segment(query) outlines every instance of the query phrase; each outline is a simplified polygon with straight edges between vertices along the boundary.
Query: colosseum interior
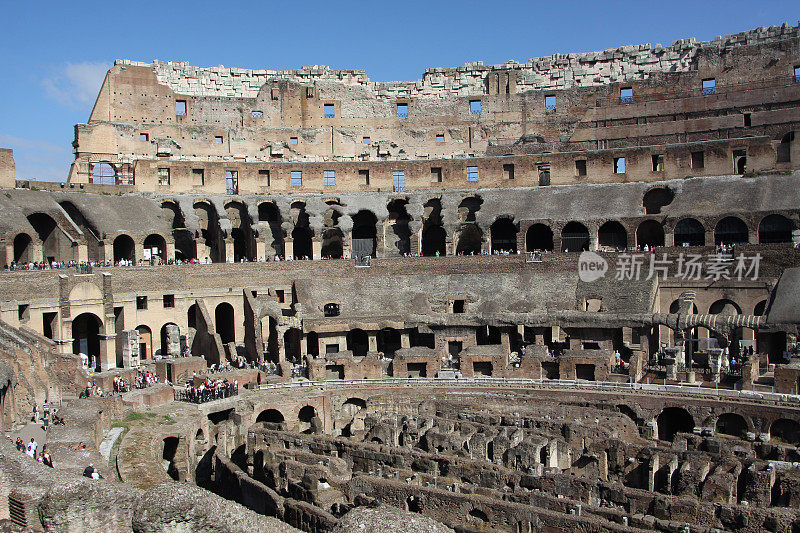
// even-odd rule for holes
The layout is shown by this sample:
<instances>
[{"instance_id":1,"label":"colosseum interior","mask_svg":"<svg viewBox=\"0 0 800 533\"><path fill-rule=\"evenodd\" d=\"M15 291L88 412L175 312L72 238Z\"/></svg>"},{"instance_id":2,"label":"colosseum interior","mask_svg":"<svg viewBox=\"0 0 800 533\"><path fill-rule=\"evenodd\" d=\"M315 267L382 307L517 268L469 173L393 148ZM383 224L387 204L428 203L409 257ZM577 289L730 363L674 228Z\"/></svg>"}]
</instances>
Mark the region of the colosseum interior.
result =
<instances>
[{"instance_id":1,"label":"colosseum interior","mask_svg":"<svg viewBox=\"0 0 800 533\"><path fill-rule=\"evenodd\" d=\"M367 526L399 531L511 532L800 532L800 363L797 340L800 311L800 26L763 27L701 43L685 38L667 46L640 45L499 64L427 69L419 81L372 82L363 71L311 66L289 71L197 67L175 62L118 60L106 75L87 123L75 125L74 158L66 182L16 181L12 151L0 149L0 253L4 266L0 299L0 424L9 438L0 447L0 526L9 531L364 531ZM13 447L17 434L45 439L56 468L42 466ZM90 463L102 479L81 476Z\"/></svg>"}]
</instances>

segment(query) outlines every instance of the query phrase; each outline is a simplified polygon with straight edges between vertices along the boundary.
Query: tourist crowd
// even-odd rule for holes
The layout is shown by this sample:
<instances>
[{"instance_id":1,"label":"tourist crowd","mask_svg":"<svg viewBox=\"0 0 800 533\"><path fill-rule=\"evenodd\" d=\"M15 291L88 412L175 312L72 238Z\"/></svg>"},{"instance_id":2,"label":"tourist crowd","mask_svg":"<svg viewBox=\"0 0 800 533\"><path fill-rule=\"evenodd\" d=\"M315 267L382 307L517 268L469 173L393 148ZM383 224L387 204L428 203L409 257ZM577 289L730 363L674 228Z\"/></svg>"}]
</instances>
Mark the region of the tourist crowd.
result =
<instances>
[{"instance_id":1,"label":"tourist crowd","mask_svg":"<svg viewBox=\"0 0 800 533\"><path fill-rule=\"evenodd\" d=\"M197 386L193 386L191 383L187 382L184 389L178 399L194 403L202 403L230 397L238 394L238 380L230 382L226 379L215 379L207 378Z\"/></svg>"},{"instance_id":2,"label":"tourist crowd","mask_svg":"<svg viewBox=\"0 0 800 533\"><path fill-rule=\"evenodd\" d=\"M21 438L17 437L15 443L17 450L24 453L30 457L35 459L46 466L53 468L53 461L46 444L42 446L41 450L37 453L38 447L38 442L32 437L26 445ZM7 439L11 440L11 436L7 436Z\"/></svg>"}]
</instances>

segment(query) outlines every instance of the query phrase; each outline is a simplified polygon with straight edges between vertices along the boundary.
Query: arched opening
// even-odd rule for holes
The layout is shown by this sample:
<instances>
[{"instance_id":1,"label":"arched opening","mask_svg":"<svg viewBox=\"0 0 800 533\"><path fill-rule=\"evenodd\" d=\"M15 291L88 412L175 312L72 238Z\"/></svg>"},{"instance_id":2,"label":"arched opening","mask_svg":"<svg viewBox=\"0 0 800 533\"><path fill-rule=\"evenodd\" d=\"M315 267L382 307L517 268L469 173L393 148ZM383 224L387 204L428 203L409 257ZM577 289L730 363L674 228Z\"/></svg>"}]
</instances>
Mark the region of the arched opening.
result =
<instances>
[{"instance_id":1,"label":"arched opening","mask_svg":"<svg viewBox=\"0 0 800 533\"><path fill-rule=\"evenodd\" d=\"M33 262L33 250L31 237L26 233L20 233L15 236L13 243L13 260L18 263L28 263Z\"/></svg>"},{"instance_id":2,"label":"arched opening","mask_svg":"<svg viewBox=\"0 0 800 533\"><path fill-rule=\"evenodd\" d=\"M152 359L152 331L147 325L140 325L135 328L139 335L138 341L139 355L140 360L148 360Z\"/></svg>"},{"instance_id":3,"label":"arched opening","mask_svg":"<svg viewBox=\"0 0 800 533\"><path fill-rule=\"evenodd\" d=\"M175 259L186 261L197 258L196 244L194 240L192 232L186 228L185 218L181 209L177 202L171 201L165 201L161 203L162 213L162 217L170 223L175 244Z\"/></svg>"},{"instance_id":4,"label":"arched opening","mask_svg":"<svg viewBox=\"0 0 800 533\"><path fill-rule=\"evenodd\" d=\"M161 204L162 212L162 216L170 225L171 229L180 229L185 228L185 219L179 205L173 201L163 201Z\"/></svg>"},{"instance_id":5,"label":"arched opening","mask_svg":"<svg viewBox=\"0 0 800 533\"><path fill-rule=\"evenodd\" d=\"M724 218L718 222L715 228L715 245L730 245L748 243L748 229L745 223L738 217L729 216Z\"/></svg>"},{"instance_id":6,"label":"arched opening","mask_svg":"<svg viewBox=\"0 0 800 533\"><path fill-rule=\"evenodd\" d=\"M121 234L115 238L112 245L114 261L116 263L123 260L133 262L135 261L135 245L133 240L129 235Z\"/></svg>"},{"instance_id":7,"label":"arched opening","mask_svg":"<svg viewBox=\"0 0 800 533\"><path fill-rule=\"evenodd\" d=\"M599 246L604 248L621 251L627 249L627 232L622 224L617 221L609 221L600 226L598 234L598 242Z\"/></svg>"},{"instance_id":8,"label":"arched opening","mask_svg":"<svg viewBox=\"0 0 800 533\"><path fill-rule=\"evenodd\" d=\"M305 203L300 201L292 202L291 209L291 218L295 221L292 233L293 245L293 255L294 259L313 259L312 237L313 233L310 227L310 218L307 212Z\"/></svg>"},{"instance_id":9,"label":"arched opening","mask_svg":"<svg viewBox=\"0 0 800 533\"><path fill-rule=\"evenodd\" d=\"M302 334L299 328L289 328L284 334L284 345L286 357L286 360L292 363L299 363L301 358L301 342Z\"/></svg>"},{"instance_id":10,"label":"arched opening","mask_svg":"<svg viewBox=\"0 0 800 533\"><path fill-rule=\"evenodd\" d=\"M695 426L694 420L688 411L679 407L667 407L657 416L658 439L664 441L673 441L676 433L691 433Z\"/></svg>"},{"instance_id":11,"label":"arched opening","mask_svg":"<svg viewBox=\"0 0 800 533\"><path fill-rule=\"evenodd\" d=\"M791 162L791 149L795 136L794 132L792 131L787 133L782 137L780 142L777 148L777 163L786 163Z\"/></svg>"},{"instance_id":12,"label":"arched opening","mask_svg":"<svg viewBox=\"0 0 800 533\"><path fill-rule=\"evenodd\" d=\"M256 420L257 423L264 422L264 423L279 424L286 422L284 416L278 409L266 409L261 412L258 416Z\"/></svg>"},{"instance_id":13,"label":"arched opening","mask_svg":"<svg viewBox=\"0 0 800 533\"><path fill-rule=\"evenodd\" d=\"M299 430L301 433L310 434L315 431L314 424L314 420L317 416L314 407L308 405L301 408L298 414Z\"/></svg>"},{"instance_id":14,"label":"arched opening","mask_svg":"<svg viewBox=\"0 0 800 533\"><path fill-rule=\"evenodd\" d=\"M699 221L693 218L686 218L681 220L676 224L674 232L674 242L676 246L705 246L705 229Z\"/></svg>"},{"instance_id":15,"label":"arched opening","mask_svg":"<svg viewBox=\"0 0 800 533\"><path fill-rule=\"evenodd\" d=\"M101 234L97 229L94 224L87 219L81 211L71 201L59 201L58 203L68 216L80 229L84 235L87 245L87 259L97 262L100 258L99 244L101 240Z\"/></svg>"},{"instance_id":16,"label":"arched opening","mask_svg":"<svg viewBox=\"0 0 800 533\"><path fill-rule=\"evenodd\" d=\"M643 206L645 210L645 214L660 214L663 207L670 204L674 198L674 194L672 190L666 187L656 187L649 190L643 195Z\"/></svg>"},{"instance_id":17,"label":"arched opening","mask_svg":"<svg viewBox=\"0 0 800 533\"><path fill-rule=\"evenodd\" d=\"M422 502L420 496L410 495L406 500L406 507L409 512L422 513Z\"/></svg>"},{"instance_id":18,"label":"arched opening","mask_svg":"<svg viewBox=\"0 0 800 533\"><path fill-rule=\"evenodd\" d=\"M57 226L55 220L49 215L42 213L34 213L26 217L35 230L42 245L42 249L43 259L48 262L59 260L71 259L70 254L72 250L71 243Z\"/></svg>"},{"instance_id":19,"label":"arched opening","mask_svg":"<svg viewBox=\"0 0 800 533\"><path fill-rule=\"evenodd\" d=\"M766 216L760 223L758 231L759 237L759 243L763 244L774 243L787 243L792 241L792 222L786 217L779 214L774 214Z\"/></svg>"},{"instance_id":20,"label":"arched opening","mask_svg":"<svg viewBox=\"0 0 800 533\"><path fill-rule=\"evenodd\" d=\"M306 335L306 351L307 355L313 358L317 358L319 355L319 345L320 347L319 337L318 333L314 331L308 331Z\"/></svg>"},{"instance_id":21,"label":"arched opening","mask_svg":"<svg viewBox=\"0 0 800 533\"><path fill-rule=\"evenodd\" d=\"M150 256L150 260L156 263L162 263L166 262L166 241L164 237L158 234L152 234L147 236L143 243L144 255L143 259L148 260L148 251Z\"/></svg>"},{"instance_id":22,"label":"arched opening","mask_svg":"<svg viewBox=\"0 0 800 533\"><path fill-rule=\"evenodd\" d=\"M73 354L83 354L87 356L90 369L100 370L99 358L100 354L100 339L99 335L102 328L102 321L95 315L91 313L84 313L77 316L72 322Z\"/></svg>"},{"instance_id":23,"label":"arched opening","mask_svg":"<svg viewBox=\"0 0 800 533\"><path fill-rule=\"evenodd\" d=\"M197 328L196 319L198 311L198 307L196 303L193 303L189 308L187 312L187 320L189 328Z\"/></svg>"},{"instance_id":24,"label":"arched opening","mask_svg":"<svg viewBox=\"0 0 800 533\"><path fill-rule=\"evenodd\" d=\"M442 256L446 255L446 234L445 229L441 226L435 225L437 226L430 226L423 231L422 238L422 256Z\"/></svg>"},{"instance_id":25,"label":"arched opening","mask_svg":"<svg viewBox=\"0 0 800 533\"><path fill-rule=\"evenodd\" d=\"M322 235L322 241L321 254L323 258L336 259L341 259L343 256L343 232L338 228L325 230Z\"/></svg>"},{"instance_id":26,"label":"arched opening","mask_svg":"<svg viewBox=\"0 0 800 533\"><path fill-rule=\"evenodd\" d=\"M180 337L179 328L175 323L170 322L163 325L160 330L160 341L161 339L160 354L163 357L175 357L181 355ZM172 339L171 336L175 336Z\"/></svg>"},{"instance_id":27,"label":"arched opening","mask_svg":"<svg viewBox=\"0 0 800 533\"><path fill-rule=\"evenodd\" d=\"M367 333L361 329L353 329L347 333L346 340L347 350L349 350L357 357L362 357L367 355L369 347L369 341Z\"/></svg>"},{"instance_id":28,"label":"arched opening","mask_svg":"<svg viewBox=\"0 0 800 533\"><path fill-rule=\"evenodd\" d=\"M476 222L476 215L483 203L483 199L477 195L471 195L462 199L462 200L458 208L459 220L464 223Z\"/></svg>"},{"instance_id":29,"label":"arched opening","mask_svg":"<svg viewBox=\"0 0 800 533\"><path fill-rule=\"evenodd\" d=\"M492 252L501 252L516 253L517 249L517 244L516 237L518 230L515 224L509 218L498 218L492 225L490 229L491 241L491 246Z\"/></svg>"},{"instance_id":30,"label":"arched opening","mask_svg":"<svg viewBox=\"0 0 800 533\"><path fill-rule=\"evenodd\" d=\"M328 303L323 306L323 313L325 317L332 317L339 316L340 312L340 307L338 303Z\"/></svg>"},{"instance_id":31,"label":"arched opening","mask_svg":"<svg viewBox=\"0 0 800 533\"><path fill-rule=\"evenodd\" d=\"M162 458L163 460L168 462L167 471L168 475L173 479L180 482L180 474L176 465L176 460L177 452L180 441L178 437L168 437L163 439Z\"/></svg>"},{"instance_id":32,"label":"arched opening","mask_svg":"<svg viewBox=\"0 0 800 533\"><path fill-rule=\"evenodd\" d=\"M663 247L665 242L663 226L658 222L654 220L646 220L639 225L636 232L637 245L642 249L646 246L650 249L657 247Z\"/></svg>"},{"instance_id":33,"label":"arched opening","mask_svg":"<svg viewBox=\"0 0 800 533\"><path fill-rule=\"evenodd\" d=\"M384 328L378 332L377 339L377 348L379 352L383 352L386 357L394 357L396 351L401 348L401 336L400 331L392 328Z\"/></svg>"},{"instance_id":34,"label":"arched opening","mask_svg":"<svg viewBox=\"0 0 800 533\"><path fill-rule=\"evenodd\" d=\"M485 512L484 512L479 509L471 509L468 514L472 518L476 521L481 522L489 522L488 517Z\"/></svg>"},{"instance_id":35,"label":"arched opening","mask_svg":"<svg viewBox=\"0 0 800 533\"><path fill-rule=\"evenodd\" d=\"M229 203L225 207L226 215L231 225L231 237L234 247L234 262L247 261L252 261L256 260L256 250L255 241L251 218L246 207L243 203L234 201Z\"/></svg>"},{"instance_id":36,"label":"arched opening","mask_svg":"<svg viewBox=\"0 0 800 533\"><path fill-rule=\"evenodd\" d=\"M217 305L215 309L215 324L216 330L224 344L235 342L235 327L234 310L231 304L224 302Z\"/></svg>"},{"instance_id":37,"label":"arched opening","mask_svg":"<svg viewBox=\"0 0 800 533\"><path fill-rule=\"evenodd\" d=\"M377 230L376 228L377 218L371 211L361 210L352 217L353 222L352 237L352 257L357 258L367 255L374 258L376 254L377 236Z\"/></svg>"},{"instance_id":38,"label":"arched opening","mask_svg":"<svg viewBox=\"0 0 800 533\"><path fill-rule=\"evenodd\" d=\"M554 247L553 234L552 230L547 226L541 223L537 223L530 226L526 233L526 251L530 252L537 251L553 251Z\"/></svg>"},{"instance_id":39,"label":"arched opening","mask_svg":"<svg viewBox=\"0 0 800 533\"><path fill-rule=\"evenodd\" d=\"M276 204L269 202L262 202L258 207L258 216L260 222L266 222L271 233L265 235L265 241L267 245L271 247L275 255L282 257L284 254L284 231L282 226L283 220L279 209Z\"/></svg>"},{"instance_id":40,"label":"arched opening","mask_svg":"<svg viewBox=\"0 0 800 533\"><path fill-rule=\"evenodd\" d=\"M748 428L745 419L740 415L733 413L724 413L718 417L716 424L716 432L720 434L730 435L735 437L744 438Z\"/></svg>"},{"instance_id":41,"label":"arched opening","mask_svg":"<svg viewBox=\"0 0 800 533\"><path fill-rule=\"evenodd\" d=\"M116 170L109 162L99 162L92 165L92 177L91 182L94 184L107 184L112 185L116 184Z\"/></svg>"},{"instance_id":42,"label":"arched opening","mask_svg":"<svg viewBox=\"0 0 800 533\"><path fill-rule=\"evenodd\" d=\"M747 155L736 155L735 153L734 158L735 173L740 175L746 173L747 163Z\"/></svg>"},{"instance_id":43,"label":"arched opening","mask_svg":"<svg viewBox=\"0 0 800 533\"><path fill-rule=\"evenodd\" d=\"M204 201L194 203L195 214L198 218L200 233L197 243L197 256L200 258L207 257L213 262L225 262L226 260L224 240L222 234L219 223L219 218L215 207L211 203Z\"/></svg>"},{"instance_id":44,"label":"arched opening","mask_svg":"<svg viewBox=\"0 0 800 533\"><path fill-rule=\"evenodd\" d=\"M457 244L456 253L458 255L478 255L481 253L482 245L482 233L476 224L471 223L462 225L459 235Z\"/></svg>"},{"instance_id":45,"label":"arched opening","mask_svg":"<svg viewBox=\"0 0 800 533\"><path fill-rule=\"evenodd\" d=\"M770 440L781 443L785 443L795 445L800 444L800 424L793 420L780 418L774 421L770 427Z\"/></svg>"},{"instance_id":46,"label":"arched opening","mask_svg":"<svg viewBox=\"0 0 800 533\"><path fill-rule=\"evenodd\" d=\"M388 203L387 207L389 215L389 219L390 231L386 231L389 241L387 244L387 252L393 251L400 255L410 254L410 237L412 233L409 224L411 217L407 212L408 199L402 199L395 199Z\"/></svg>"},{"instance_id":47,"label":"arched opening","mask_svg":"<svg viewBox=\"0 0 800 533\"><path fill-rule=\"evenodd\" d=\"M709 314L714 315L733 316L741 314L741 308L734 302L728 299L720 299L711 304L709 308Z\"/></svg>"},{"instance_id":48,"label":"arched opening","mask_svg":"<svg viewBox=\"0 0 800 533\"><path fill-rule=\"evenodd\" d=\"M562 244L561 247L561 252L579 252L589 249L589 232L585 225L575 221L567 223L561 233Z\"/></svg>"},{"instance_id":49,"label":"arched opening","mask_svg":"<svg viewBox=\"0 0 800 533\"><path fill-rule=\"evenodd\" d=\"M761 316L765 315L766 308L767 304L767 300L763 300L759 302L754 306L754 310L753 312L754 316Z\"/></svg>"}]
</instances>

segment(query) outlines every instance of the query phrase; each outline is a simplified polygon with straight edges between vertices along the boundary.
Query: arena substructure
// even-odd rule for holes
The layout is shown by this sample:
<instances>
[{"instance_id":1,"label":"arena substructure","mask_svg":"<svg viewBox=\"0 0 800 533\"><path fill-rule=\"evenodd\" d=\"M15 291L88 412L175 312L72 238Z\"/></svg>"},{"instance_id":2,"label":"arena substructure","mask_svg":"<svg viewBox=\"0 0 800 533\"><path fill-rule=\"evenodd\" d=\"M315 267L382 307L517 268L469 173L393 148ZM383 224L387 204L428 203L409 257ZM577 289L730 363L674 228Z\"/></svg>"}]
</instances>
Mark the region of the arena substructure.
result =
<instances>
[{"instance_id":1,"label":"arena substructure","mask_svg":"<svg viewBox=\"0 0 800 533\"><path fill-rule=\"evenodd\" d=\"M783 25L716 38L533 59L528 62L429 69L415 82L372 82L360 71L315 66L289 71L194 67L184 63L119 60L108 72L88 122L75 126L75 158L66 182L16 180L12 151L0 150L0 415L0 424L9 438L0 447L0 528L57 531L405 531L761 532L800 533L800 360L797 341L800 303L799 27ZM12 445L22 435L45 439L54 469L39 463Z\"/></svg>"}]
</instances>

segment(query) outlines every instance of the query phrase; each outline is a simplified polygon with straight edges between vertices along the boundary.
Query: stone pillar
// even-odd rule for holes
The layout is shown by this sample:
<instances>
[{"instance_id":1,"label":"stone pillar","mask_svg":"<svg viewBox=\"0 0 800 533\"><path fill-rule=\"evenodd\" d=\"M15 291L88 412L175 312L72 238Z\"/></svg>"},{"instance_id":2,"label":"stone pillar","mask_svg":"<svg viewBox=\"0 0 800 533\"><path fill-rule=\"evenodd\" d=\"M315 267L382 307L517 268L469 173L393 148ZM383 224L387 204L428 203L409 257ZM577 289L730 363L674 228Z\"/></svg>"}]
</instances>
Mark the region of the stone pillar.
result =
<instances>
[{"instance_id":1,"label":"stone pillar","mask_svg":"<svg viewBox=\"0 0 800 533\"><path fill-rule=\"evenodd\" d=\"M718 379L722 366L723 350L718 348L708 349L709 358L708 362L711 374L711 381L715 382L719 380Z\"/></svg>"},{"instance_id":2,"label":"stone pillar","mask_svg":"<svg viewBox=\"0 0 800 533\"><path fill-rule=\"evenodd\" d=\"M137 330L123 330L121 333L122 359L124 369L125 368L138 368L140 365L139 350L139 335Z\"/></svg>"},{"instance_id":3,"label":"stone pillar","mask_svg":"<svg viewBox=\"0 0 800 533\"><path fill-rule=\"evenodd\" d=\"M102 371L109 370L116 367L116 333L99 334L100 348L100 370Z\"/></svg>"},{"instance_id":4,"label":"stone pillar","mask_svg":"<svg viewBox=\"0 0 800 533\"><path fill-rule=\"evenodd\" d=\"M235 261L234 252L234 244L232 240L227 240L227 238L224 242L225 248L225 257L227 263L232 263Z\"/></svg>"},{"instance_id":5,"label":"stone pillar","mask_svg":"<svg viewBox=\"0 0 800 533\"><path fill-rule=\"evenodd\" d=\"M294 259L293 244L293 238L287 238L284 242L284 258L287 259L291 258Z\"/></svg>"},{"instance_id":6,"label":"stone pillar","mask_svg":"<svg viewBox=\"0 0 800 533\"><path fill-rule=\"evenodd\" d=\"M590 234L589 237L589 251L597 251L599 247L599 228L594 226L588 229Z\"/></svg>"},{"instance_id":7,"label":"stone pillar","mask_svg":"<svg viewBox=\"0 0 800 533\"><path fill-rule=\"evenodd\" d=\"M77 253L75 259L79 262L88 262L88 248L86 244L78 243L77 246Z\"/></svg>"},{"instance_id":8,"label":"stone pillar","mask_svg":"<svg viewBox=\"0 0 800 533\"><path fill-rule=\"evenodd\" d=\"M368 351L371 352L377 352L377 334L374 332L369 332L368 335Z\"/></svg>"},{"instance_id":9,"label":"stone pillar","mask_svg":"<svg viewBox=\"0 0 800 533\"><path fill-rule=\"evenodd\" d=\"M134 264L138 264L138 260L144 259L144 251L143 242L136 241L134 245Z\"/></svg>"},{"instance_id":10,"label":"stone pillar","mask_svg":"<svg viewBox=\"0 0 800 533\"><path fill-rule=\"evenodd\" d=\"M260 240L256 240L256 259L259 261L267 261L268 259L266 252L266 243Z\"/></svg>"},{"instance_id":11,"label":"stone pillar","mask_svg":"<svg viewBox=\"0 0 800 533\"><path fill-rule=\"evenodd\" d=\"M43 244L41 241L35 241L31 244L32 248L31 261L44 261Z\"/></svg>"},{"instance_id":12,"label":"stone pillar","mask_svg":"<svg viewBox=\"0 0 800 533\"><path fill-rule=\"evenodd\" d=\"M665 239L665 246L668 247L672 247L675 245L674 242L674 232L670 231L670 232L665 231L664 237Z\"/></svg>"},{"instance_id":13,"label":"stone pillar","mask_svg":"<svg viewBox=\"0 0 800 533\"><path fill-rule=\"evenodd\" d=\"M165 261L169 262L170 261L174 261L175 259L175 246L174 242L168 242L167 241L166 246L165 255L166 253Z\"/></svg>"},{"instance_id":14,"label":"stone pillar","mask_svg":"<svg viewBox=\"0 0 800 533\"><path fill-rule=\"evenodd\" d=\"M321 253L322 243L321 239L313 239L312 242L312 257L315 261L321 259L322 255Z\"/></svg>"},{"instance_id":15,"label":"stone pillar","mask_svg":"<svg viewBox=\"0 0 800 533\"><path fill-rule=\"evenodd\" d=\"M164 334L166 337L166 349L167 353L161 355L164 357L177 357L181 355L180 336L180 330L178 326L174 324L169 324L165 326Z\"/></svg>"},{"instance_id":16,"label":"stone pillar","mask_svg":"<svg viewBox=\"0 0 800 533\"><path fill-rule=\"evenodd\" d=\"M410 348L410 336L408 331L405 331L401 332L401 348Z\"/></svg>"}]
</instances>

